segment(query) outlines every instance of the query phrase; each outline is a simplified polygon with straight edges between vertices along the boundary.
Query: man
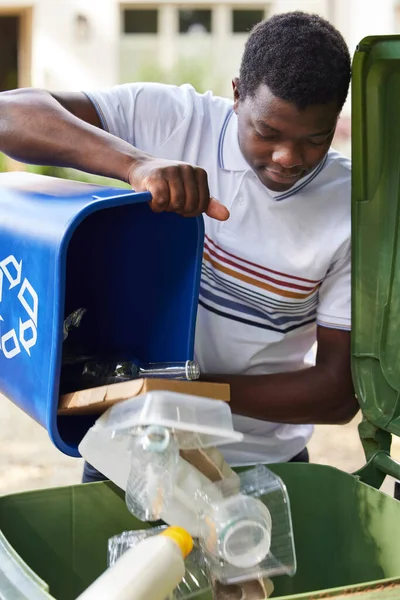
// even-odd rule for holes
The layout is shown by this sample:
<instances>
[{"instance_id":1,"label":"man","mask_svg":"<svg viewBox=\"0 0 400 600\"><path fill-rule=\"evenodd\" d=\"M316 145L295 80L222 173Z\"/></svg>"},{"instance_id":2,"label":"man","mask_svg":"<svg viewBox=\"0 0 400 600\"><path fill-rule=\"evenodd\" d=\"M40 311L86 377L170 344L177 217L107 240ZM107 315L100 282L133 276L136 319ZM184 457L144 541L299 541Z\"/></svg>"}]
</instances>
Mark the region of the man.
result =
<instances>
[{"instance_id":1,"label":"man","mask_svg":"<svg viewBox=\"0 0 400 600\"><path fill-rule=\"evenodd\" d=\"M130 84L87 94L53 94L37 90L23 90L0 94L0 150L20 160L37 163L63 165L127 181L137 190L150 190L153 198L150 206L156 211L170 210L190 217L204 212L206 236L196 338L196 356L205 379L230 382L235 426L246 434L244 444L224 449L226 460L235 465L307 459L306 445L312 435L312 423L345 423L357 413L350 366L350 161L330 149L339 114L346 99L350 80L350 55L341 34L321 17L295 12L277 15L255 27L246 43L239 78L233 81L233 102L208 94L200 95L190 86L175 87L156 84ZM305 367L305 357L317 340L318 348L315 366ZM98 477L87 467L86 481Z\"/></svg>"}]
</instances>

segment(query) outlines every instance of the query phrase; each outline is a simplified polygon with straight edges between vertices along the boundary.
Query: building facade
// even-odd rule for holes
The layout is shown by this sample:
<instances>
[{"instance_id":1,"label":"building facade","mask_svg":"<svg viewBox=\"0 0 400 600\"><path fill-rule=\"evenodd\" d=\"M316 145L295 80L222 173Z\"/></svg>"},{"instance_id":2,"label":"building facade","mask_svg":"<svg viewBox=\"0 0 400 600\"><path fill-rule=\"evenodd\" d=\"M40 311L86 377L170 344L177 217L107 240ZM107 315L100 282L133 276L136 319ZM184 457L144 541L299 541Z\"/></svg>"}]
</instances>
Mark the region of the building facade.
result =
<instances>
[{"instance_id":1,"label":"building facade","mask_svg":"<svg viewBox=\"0 0 400 600\"><path fill-rule=\"evenodd\" d=\"M358 41L365 35L396 32L399 26L397 2L393 0L319 0L278 0L269 2L222 0L216 3L204 0L187 0L181 3L168 0L142 0L138 2L122 3L117 0L0 0L0 48L3 66L0 75L0 88L30 85L54 89L77 89L107 86L136 79L191 80L201 82L201 87L213 87L220 93L229 93L231 77L237 74L241 55L249 28L257 21L274 13L297 9L317 12L331 20L343 33L353 51Z\"/></svg>"}]
</instances>

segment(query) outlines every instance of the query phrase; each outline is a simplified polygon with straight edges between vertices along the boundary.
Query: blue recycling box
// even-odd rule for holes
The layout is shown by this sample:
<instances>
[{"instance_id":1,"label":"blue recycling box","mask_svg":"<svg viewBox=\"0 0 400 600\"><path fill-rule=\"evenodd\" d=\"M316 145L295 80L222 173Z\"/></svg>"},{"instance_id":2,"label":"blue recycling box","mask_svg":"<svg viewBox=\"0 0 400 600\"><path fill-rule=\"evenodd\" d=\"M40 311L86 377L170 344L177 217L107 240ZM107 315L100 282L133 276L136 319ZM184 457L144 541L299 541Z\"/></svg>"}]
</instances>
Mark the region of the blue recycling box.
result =
<instances>
[{"instance_id":1,"label":"blue recycling box","mask_svg":"<svg viewBox=\"0 0 400 600\"><path fill-rule=\"evenodd\" d=\"M96 417L85 415L57 416L63 340L64 318L79 307L87 310L76 333L93 352L135 357L144 362L192 360L204 234L202 218L186 219L171 213L153 214L148 204L150 194L69 181L25 173L3 173L0 179L0 392L47 429L54 444L65 454L79 456L77 446Z\"/></svg>"}]
</instances>

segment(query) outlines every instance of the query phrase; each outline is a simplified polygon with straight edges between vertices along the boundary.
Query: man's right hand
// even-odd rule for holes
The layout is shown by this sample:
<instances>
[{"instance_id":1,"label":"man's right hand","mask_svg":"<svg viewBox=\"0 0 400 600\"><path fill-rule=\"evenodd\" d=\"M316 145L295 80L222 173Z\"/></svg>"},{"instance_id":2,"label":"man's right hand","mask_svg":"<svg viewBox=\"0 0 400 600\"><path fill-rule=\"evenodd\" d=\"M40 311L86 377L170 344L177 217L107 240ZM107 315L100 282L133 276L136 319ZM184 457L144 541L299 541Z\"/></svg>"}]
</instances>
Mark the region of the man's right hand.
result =
<instances>
[{"instance_id":1,"label":"man's right hand","mask_svg":"<svg viewBox=\"0 0 400 600\"><path fill-rule=\"evenodd\" d=\"M210 217L222 221L229 219L229 210L211 196L209 191L207 174L204 169L183 162L160 159L149 156L140 159L131 167L128 176L128 180L134 191L149 191L152 196L151 207L154 212L175 212L186 217L193 217L205 213Z\"/></svg>"},{"instance_id":2,"label":"man's right hand","mask_svg":"<svg viewBox=\"0 0 400 600\"><path fill-rule=\"evenodd\" d=\"M19 161L36 164L70 167L94 174L121 180L130 184L135 191L149 191L152 196L151 207L155 212L172 211L188 217L197 216L204 212L211 218L223 221L229 218L229 211L210 195L207 175L204 169L181 162L155 158L134 147L127 142L103 130L99 117L91 101L82 93L53 93L29 88L0 93L0 151Z\"/></svg>"}]
</instances>

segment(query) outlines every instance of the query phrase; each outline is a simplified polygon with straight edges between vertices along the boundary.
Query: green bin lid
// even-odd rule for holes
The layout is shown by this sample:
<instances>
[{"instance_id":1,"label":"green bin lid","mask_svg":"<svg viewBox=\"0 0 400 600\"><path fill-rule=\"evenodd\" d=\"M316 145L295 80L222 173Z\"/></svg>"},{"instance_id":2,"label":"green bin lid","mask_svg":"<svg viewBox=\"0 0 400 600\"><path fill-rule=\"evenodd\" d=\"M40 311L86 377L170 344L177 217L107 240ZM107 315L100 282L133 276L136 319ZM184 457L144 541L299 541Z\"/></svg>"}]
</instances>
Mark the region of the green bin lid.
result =
<instances>
[{"instance_id":1,"label":"green bin lid","mask_svg":"<svg viewBox=\"0 0 400 600\"><path fill-rule=\"evenodd\" d=\"M366 419L376 427L396 435L400 435L400 181L400 36L366 37L359 45L354 56L352 90L352 296L352 360L353 378L359 402Z\"/></svg>"}]
</instances>

